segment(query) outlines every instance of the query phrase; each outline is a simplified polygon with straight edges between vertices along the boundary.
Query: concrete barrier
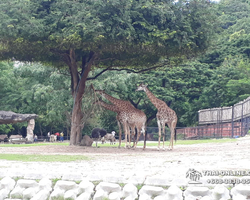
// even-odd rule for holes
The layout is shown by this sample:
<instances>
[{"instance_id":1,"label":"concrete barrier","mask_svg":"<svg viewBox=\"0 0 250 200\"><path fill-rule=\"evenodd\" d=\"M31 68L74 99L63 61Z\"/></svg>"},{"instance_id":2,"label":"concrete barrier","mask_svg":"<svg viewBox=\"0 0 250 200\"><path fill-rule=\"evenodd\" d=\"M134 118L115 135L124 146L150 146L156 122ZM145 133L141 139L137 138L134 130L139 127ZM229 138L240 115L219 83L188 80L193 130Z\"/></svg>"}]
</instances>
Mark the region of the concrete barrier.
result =
<instances>
[{"instance_id":1,"label":"concrete barrier","mask_svg":"<svg viewBox=\"0 0 250 200\"><path fill-rule=\"evenodd\" d=\"M169 187L158 185L158 186L142 184L137 185L134 183L114 183L102 181L96 182L92 182L85 178L80 181L66 180L52 180L48 178L43 178L39 180L24 179L19 177L18 179L7 176L0 180L0 200L17 199L44 200L62 199L81 200L100 200L105 199L114 200L118 200L122 199L127 200L132 200L136 199L143 200L151 199L158 200L169 200L208 199L212 200L247 199L250 195L250 185L237 184L230 190L224 185L214 185L214 187L188 185L185 187L181 187L173 184ZM161 181L157 182L161 184Z\"/></svg>"}]
</instances>

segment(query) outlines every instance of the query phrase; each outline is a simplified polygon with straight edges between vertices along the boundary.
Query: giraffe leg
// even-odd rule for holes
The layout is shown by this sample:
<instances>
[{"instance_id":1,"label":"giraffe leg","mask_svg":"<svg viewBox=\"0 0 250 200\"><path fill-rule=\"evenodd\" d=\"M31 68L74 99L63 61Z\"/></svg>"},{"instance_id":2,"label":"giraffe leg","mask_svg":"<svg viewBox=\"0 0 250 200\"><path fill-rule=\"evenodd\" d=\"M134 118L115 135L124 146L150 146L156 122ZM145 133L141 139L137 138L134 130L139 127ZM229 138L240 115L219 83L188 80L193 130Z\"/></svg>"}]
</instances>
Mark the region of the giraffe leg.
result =
<instances>
[{"instance_id":1,"label":"giraffe leg","mask_svg":"<svg viewBox=\"0 0 250 200\"><path fill-rule=\"evenodd\" d=\"M161 123L159 119L157 119L158 129L159 133L158 140L158 150L160 150L160 146L161 136Z\"/></svg>"},{"instance_id":2,"label":"giraffe leg","mask_svg":"<svg viewBox=\"0 0 250 200\"><path fill-rule=\"evenodd\" d=\"M162 135L163 145L163 150L165 151L164 141L165 139L165 122L162 122L161 126L162 124L162 129L163 137Z\"/></svg>"},{"instance_id":3,"label":"giraffe leg","mask_svg":"<svg viewBox=\"0 0 250 200\"><path fill-rule=\"evenodd\" d=\"M135 144L135 126L134 125L130 125L131 130L131 134L129 140L129 145L131 148L132 137L133 139L133 148Z\"/></svg>"},{"instance_id":4,"label":"giraffe leg","mask_svg":"<svg viewBox=\"0 0 250 200\"><path fill-rule=\"evenodd\" d=\"M123 124L125 135L125 148L127 148L128 147L127 143L128 131L129 133L128 128L128 127L126 123Z\"/></svg>"},{"instance_id":5,"label":"giraffe leg","mask_svg":"<svg viewBox=\"0 0 250 200\"><path fill-rule=\"evenodd\" d=\"M131 141L133 137L133 146L132 147L136 146L135 145L135 126L134 125L130 126L131 128Z\"/></svg>"},{"instance_id":6,"label":"giraffe leg","mask_svg":"<svg viewBox=\"0 0 250 200\"><path fill-rule=\"evenodd\" d=\"M175 132L176 123L178 123L176 121L172 121L170 125L171 129L170 127L171 135L169 147L170 150L174 149L173 148L173 144Z\"/></svg>"},{"instance_id":7,"label":"giraffe leg","mask_svg":"<svg viewBox=\"0 0 250 200\"><path fill-rule=\"evenodd\" d=\"M118 148L120 148L121 144L121 140L122 130L121 125L119 121L117 121L117 122L119 129L119 144Z\"/></svg>"},{"instance_id":8,"label":"giraffe leg","mask_svg":"<svg viewBox=\"0 0 250 200\"><path fill-rule=\"evenodd\" d=\"M141 132L142 127L138 126L136 127L137 129L137 138L135 143L134 144L134 150L136 148L139 138L140 138Z\"/></svg>"},{"instance_id":9,"label":"giraffe leg","mask_svg":"<svg viewBox=\"0 0 250 200\"><path fill-rule=\"evenodd\" d=\"M144 136L144 145L143 150L145 150L146 146L146 137L147 139L146 129L145 125L143 125L142 130L142 132Z\"/></svg>"},{"instance_id":10,"label":"giraffe leg","mask_svg":"<svg viewBox=\"0 0 250 200\"><path fill-rule=\"evenodd\" d=\"M173 127L170 128L171 134L169 146L169 150L172 150L173 148L174 132L174 131Z\"/></svg>"},{"instance_id":11,"label":"giraffe leg","mask_svg":"<svg viewBox=\"0 0 250 200\"><path fill-rule=\"evenodd\" d=\"M133 131L131 127L131 132L129 127L128 125L127 129L128 133L128 141L129 143L128 148L131 148L131 138L133 134L130 133Z\"/></svg>"}]
</instances>

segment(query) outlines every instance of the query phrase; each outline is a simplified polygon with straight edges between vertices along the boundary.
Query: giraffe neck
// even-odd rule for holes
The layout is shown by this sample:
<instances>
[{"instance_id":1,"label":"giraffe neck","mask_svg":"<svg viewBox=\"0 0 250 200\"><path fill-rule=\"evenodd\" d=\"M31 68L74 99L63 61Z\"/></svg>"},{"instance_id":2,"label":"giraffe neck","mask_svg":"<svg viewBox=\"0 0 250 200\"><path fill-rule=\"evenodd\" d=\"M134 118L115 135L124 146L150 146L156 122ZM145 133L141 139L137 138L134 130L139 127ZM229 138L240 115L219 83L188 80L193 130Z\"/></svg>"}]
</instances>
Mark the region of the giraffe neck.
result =
<instances>
[{"instance_id":1,"label":"giraffe neck","mask_svg":"<svg viewBox=\"0 0 250 200\"><path fill-rule=\"evenodd\" d=\"M103 107L108 110L110 110L117 113L120 111L117 106L108 104L102 101L99 101L99 104Z\"/></svg>"},{"instance_id":2,"label":"giraffe neck","mask_svg":"<svg viewBox=\"0 0 250 200\"><path fill-rule=\"evenodd\" d=\"M156 108L158 109L160 105L162 105L163 102L164 104L166 103L161 100L155 97L153 93L147 88L145 89L146 95L147 95L149 99Z\"/></svg>"},{"instance_id":3,"label":"giraffe neck","mask_svg":"<svg viewBox=\"0 0 250 200\"><path fill-rule=\"evenodd\" d=\"M107 94L108 93L103 92L103 96L112 103L117 106L122 106L120 105L126 102L123 100L118 99L112 96Z\"/></svg>"}]
</instances>

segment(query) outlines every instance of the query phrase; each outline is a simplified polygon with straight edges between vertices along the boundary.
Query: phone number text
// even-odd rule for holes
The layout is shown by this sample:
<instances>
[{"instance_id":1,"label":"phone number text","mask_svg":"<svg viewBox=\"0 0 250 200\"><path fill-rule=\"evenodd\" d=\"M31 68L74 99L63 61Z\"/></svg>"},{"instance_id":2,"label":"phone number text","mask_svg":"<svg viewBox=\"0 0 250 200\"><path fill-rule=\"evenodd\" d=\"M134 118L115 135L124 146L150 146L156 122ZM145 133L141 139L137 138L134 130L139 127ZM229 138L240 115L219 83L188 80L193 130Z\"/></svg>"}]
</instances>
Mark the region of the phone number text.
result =
<instances>
[{"instance_id":1,"label":"phone number text","mask_svg":"<svg viewBox=\"0 0 250 200\"><path fill-rule=\"evenodd\" d=\"M241 184L239 183L244 184L250 184L250 179L209 179L208 178L207 183L214 184Z\"/></svg>"}]
</instances>

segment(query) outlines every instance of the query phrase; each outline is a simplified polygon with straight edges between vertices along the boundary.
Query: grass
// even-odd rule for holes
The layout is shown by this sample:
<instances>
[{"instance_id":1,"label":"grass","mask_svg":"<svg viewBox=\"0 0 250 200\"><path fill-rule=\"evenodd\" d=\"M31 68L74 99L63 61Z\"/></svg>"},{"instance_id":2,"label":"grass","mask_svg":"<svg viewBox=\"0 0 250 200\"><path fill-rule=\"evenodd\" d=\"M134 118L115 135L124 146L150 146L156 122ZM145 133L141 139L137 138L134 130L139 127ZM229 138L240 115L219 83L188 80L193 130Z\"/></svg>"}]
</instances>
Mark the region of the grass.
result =
<instances>
[{"instance_id":1,"label":"grass","mask_svg":"<svg viewBox=\"0 0 250 200\"><path fill-rule=\"evenodd\" d=\"M63 146L68 146L69 144L68 142L64 142L60 143L61 142L57 142L55 143L40 143L24 144L0 144L0 147L27 147L42 146L54 145Z\"/></svg>"},{"instance_id":2,"label":"grass","mask_svg":"<svg viewBox=\"0 0 250 200\"><path fill-rule=\"evenodd\" d=\"M27 162L68 162L86 160L90 160L90 158L86 156L80 155L70 155L64 156L66 155L32 155L34 154L29 155L13 154L0 154L0 160L18 161Z\"/></svg>"},{"instance_id":3,"label":"grass","mask_svg":"<svg viewBox=\"0 0 250 200\"><path fill-rule=\"evenodd\" d=\"M90 158L86 156L82 155L43 155L31 154L27 155L17 154L0 154L0 160L18 161L27 162L70 162L75 161L90 160ZM223 143L236 142L237 140L238 139L233 139L227 138L225 139L212 139L190 140L177 140L177 142L173 144L176 145L191 145L195 144L214 143ZM67 146L70 144L66 142L63 143L45 143L23 144L1 144L0 147L20 147L41 146L56 145L60 145ZM109 143L101 144L101 142L99 142L97 147L102 147L117 148L119 144L119 141L118 143L117 141L115 145L110 145ZM147 141L147 146L157 146L159 142L153 141L155 142ZM143 146L143 142L139 142L137 146ZM165 145L167 146L169 143L169 141L166 141ZM121 147L124 147L125 143L122 143ZM95 147L95 141L92 146ZM133 144L132 142L131 145Z\"/></svg>"}]
</instances>

